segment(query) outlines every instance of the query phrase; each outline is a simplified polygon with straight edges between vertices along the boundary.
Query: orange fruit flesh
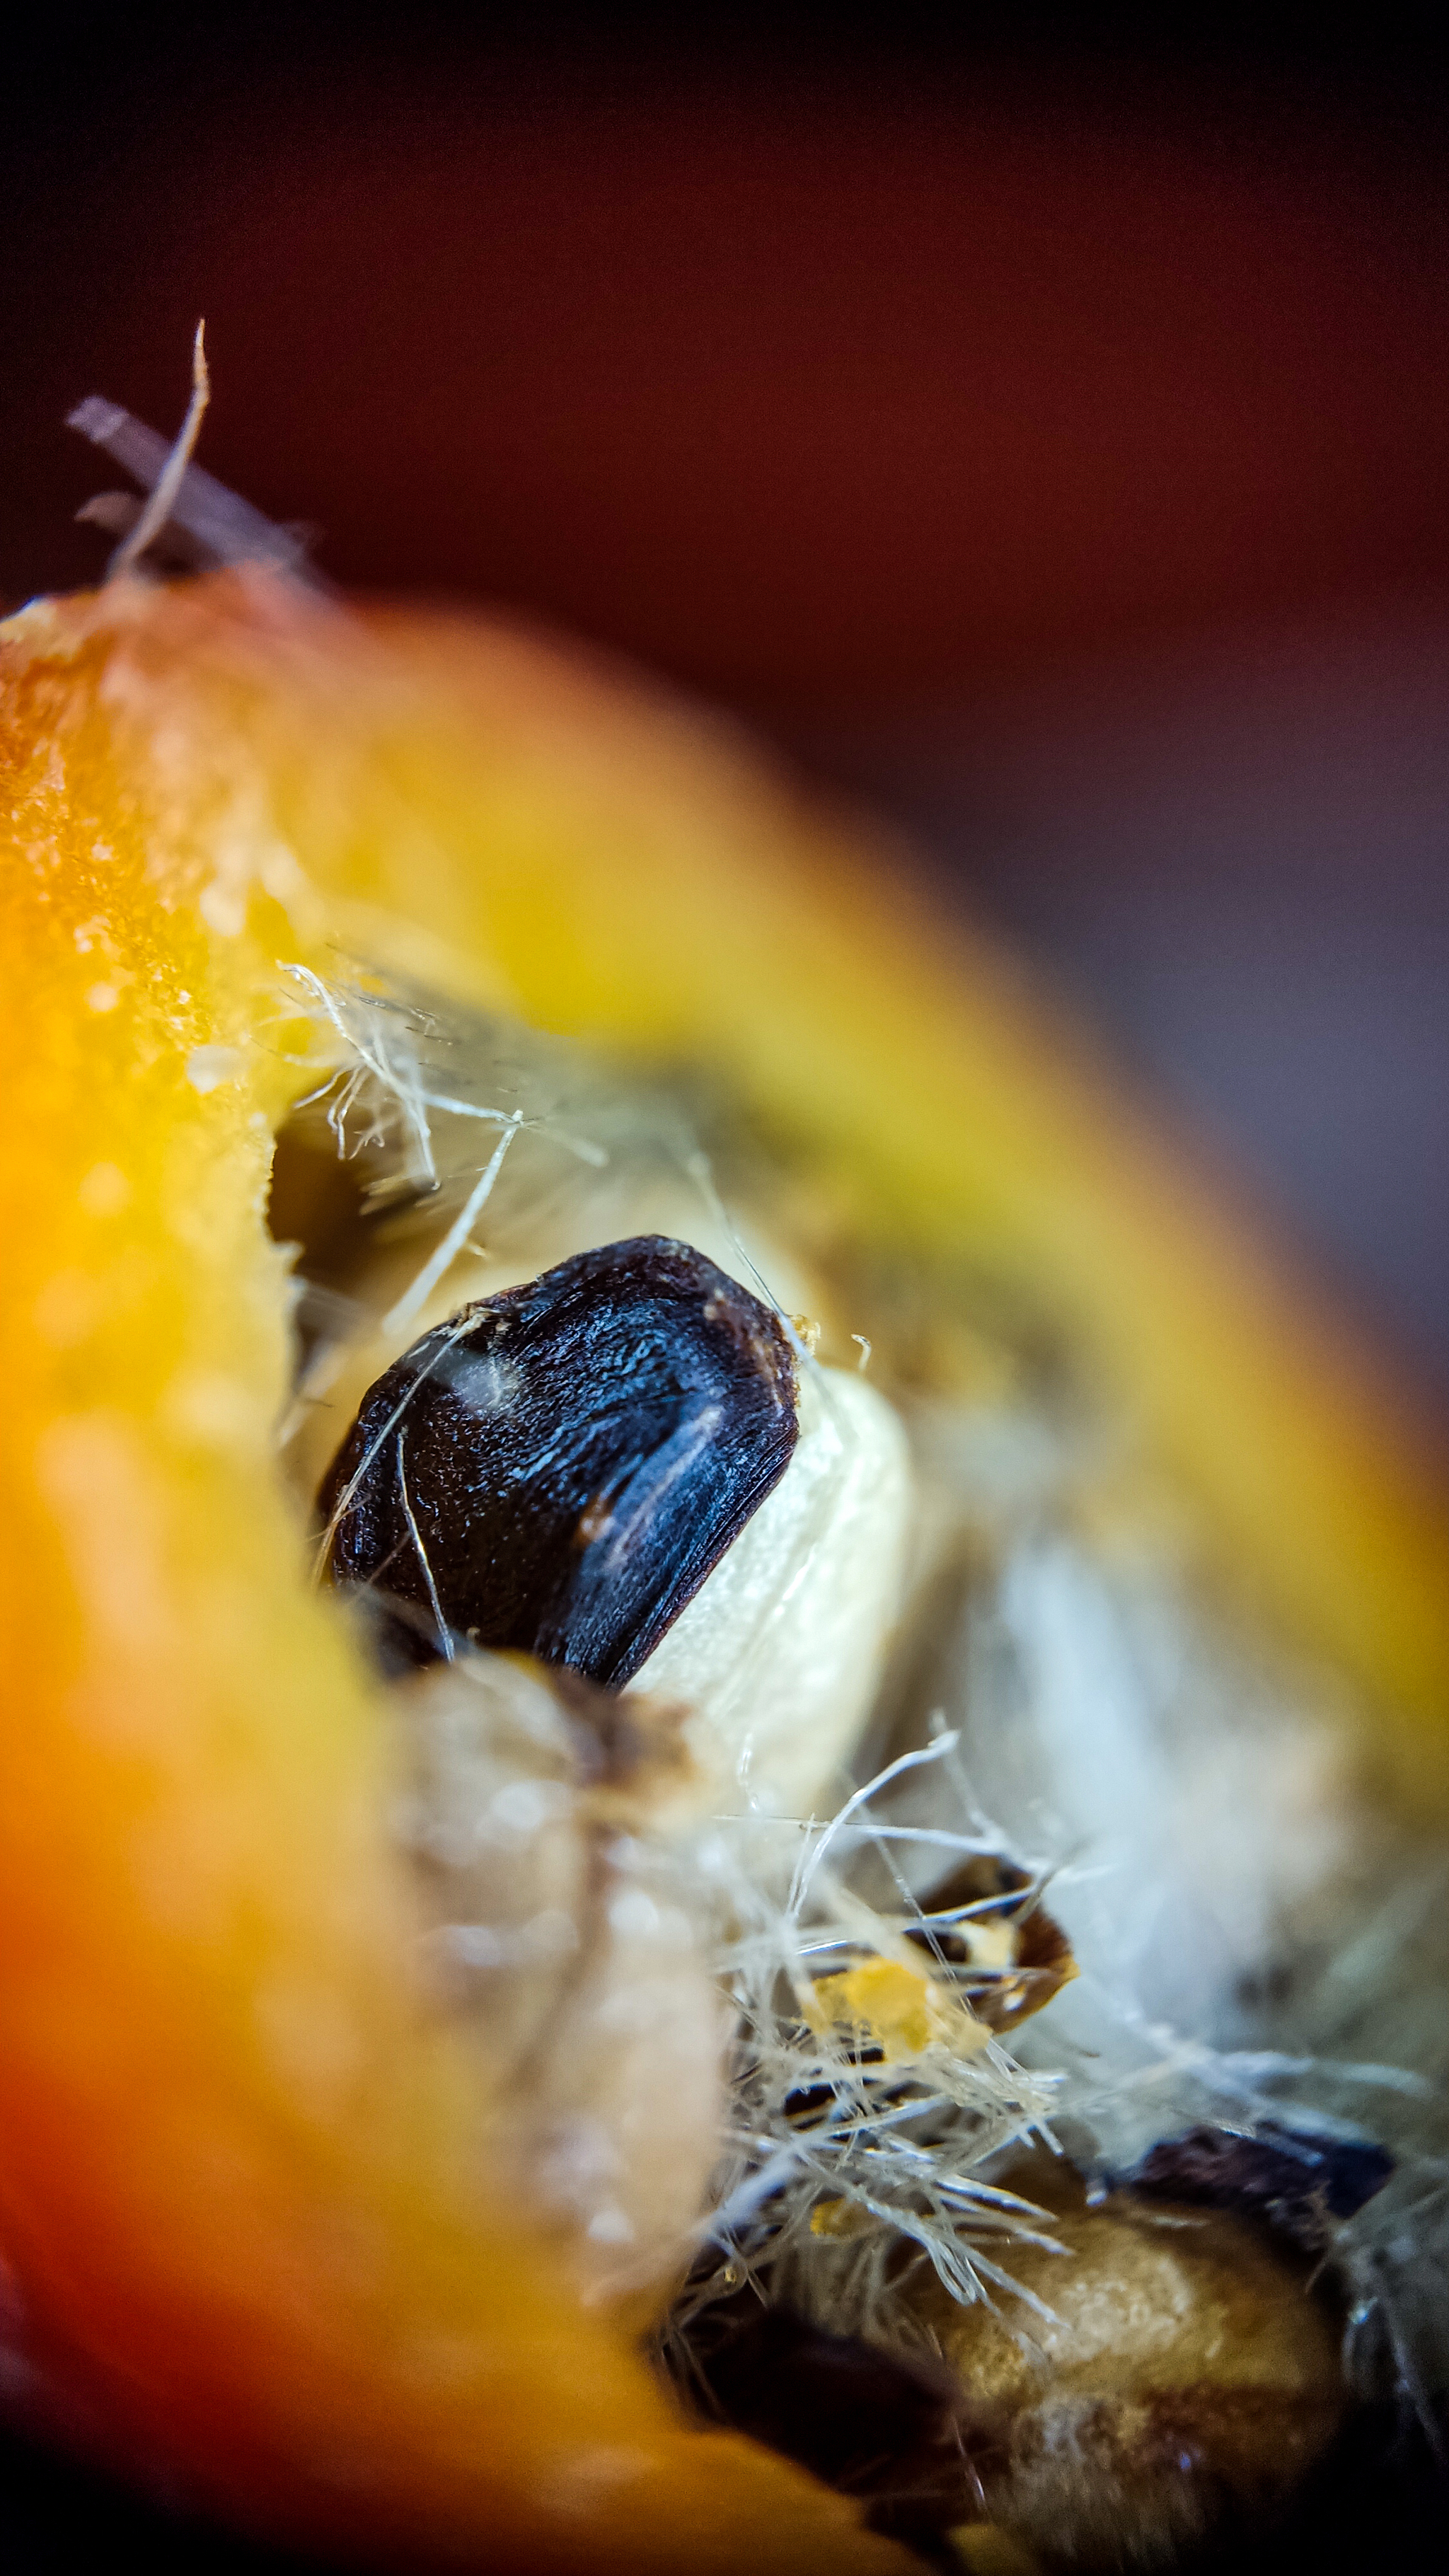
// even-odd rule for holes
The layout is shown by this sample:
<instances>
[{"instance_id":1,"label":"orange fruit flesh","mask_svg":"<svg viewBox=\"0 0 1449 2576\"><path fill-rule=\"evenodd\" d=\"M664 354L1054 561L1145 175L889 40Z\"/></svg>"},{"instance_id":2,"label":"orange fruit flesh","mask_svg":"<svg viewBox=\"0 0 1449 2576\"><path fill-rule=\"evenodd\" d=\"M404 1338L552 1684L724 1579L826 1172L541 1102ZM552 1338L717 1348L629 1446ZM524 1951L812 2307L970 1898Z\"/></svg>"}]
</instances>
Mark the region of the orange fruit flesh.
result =
<instances>
[{"instance_id":1,"label":"orange fruit flesh","mask_svg":"<svg viewBox=\"0 0 1449 2576\"><path fill-rule=\"evenodd\" d=\"M931 1264L984 1256L1051 1303L1116 1401L1195 1500L1214 1562L1245 1603L1348 1674L1374 1716L1370 1748L1394 1794L1440 1816L1449 1802L1449 1555L1444 1458L1363 1358L983 949L918 917L887 869L807 812L717 729L516 634L455 622L355 616L229 575L170 593L134 585L21 613L2 645L0 743L7 784L5 1069L12 1220L3 1287L6 1722L0 1832L0 2250L19 2284L32 2414L248 2522L364 2555L547 2566L856 2568L906 2564L813 2482L744 2442L682 2425L609 2314L579 2305L561 2246L492 2195L470 2060L419 1991L407 1877L389 1839L382 1704L338 1622L312 1595L270 1442L290 1373L285 1266L263 1223L273 1130L310 1082L278 962L335 970L337 951L647 1059L698 1061L849 1198L861 1228Z\"/></svg>"}]
</instances>

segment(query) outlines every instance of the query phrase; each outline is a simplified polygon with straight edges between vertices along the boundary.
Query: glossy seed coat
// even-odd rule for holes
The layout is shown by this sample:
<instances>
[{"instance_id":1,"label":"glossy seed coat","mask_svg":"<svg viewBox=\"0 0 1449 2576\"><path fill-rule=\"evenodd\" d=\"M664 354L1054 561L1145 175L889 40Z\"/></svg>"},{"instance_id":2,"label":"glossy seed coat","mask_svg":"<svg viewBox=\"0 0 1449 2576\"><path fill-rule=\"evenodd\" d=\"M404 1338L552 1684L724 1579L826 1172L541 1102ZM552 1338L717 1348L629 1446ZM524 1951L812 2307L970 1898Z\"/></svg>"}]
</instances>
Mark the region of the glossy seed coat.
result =
<instances>
[{"instance_id":1,"label":"glossy seed coat","mask_svg":"<svg viewBox=\"0 0 1449 2576\"><path fill-rule=\"evenodd\" d=\"M457 1639L492 1648L524 1650L617 1689L635 1673L788 1465L797 1437L797 1392L792 1348L778 1317L690 1245L650 1235L592 1250L472 1307L425 1335L371 1387L318 1496L328 1570L337 1584L369 1587L385 1599L392 1649L416 1663L454 1651Z\"/></svg>"}]
</instances>

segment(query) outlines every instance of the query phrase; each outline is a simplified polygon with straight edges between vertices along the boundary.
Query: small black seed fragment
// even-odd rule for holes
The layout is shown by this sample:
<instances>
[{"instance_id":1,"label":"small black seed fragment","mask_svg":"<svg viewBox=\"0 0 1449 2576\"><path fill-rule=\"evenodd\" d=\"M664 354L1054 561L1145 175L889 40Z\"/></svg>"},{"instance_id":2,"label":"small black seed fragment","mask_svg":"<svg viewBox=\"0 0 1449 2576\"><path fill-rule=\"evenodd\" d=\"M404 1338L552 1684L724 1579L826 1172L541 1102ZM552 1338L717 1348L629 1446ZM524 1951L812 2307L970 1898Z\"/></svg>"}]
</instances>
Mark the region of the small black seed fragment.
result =
<instances>
[{"instance_id":1,"label":"small black seed fragment","mask_svg":"<svg viewBox=\"0 0 1449 2576\"><path fill-rule=\"evenodd\" d=\"M1306 2249L1320 2251L1331 2235L1331 2223L1349 2218L1386 2184L1394 2170L1394 2158L1378 2144L1328 2139L1268 2125L1248 2136L1204 2125L1154 2147L1127 2178L1133 2189L1146 2195L1260 2216Z\"/></svg>"},{"instance_id":2,"label":"small black seed fragment","mask_svg":"<svg viewBox=\"0 0 1449 2576\"><path fill-rule=\"evenodd\" d=\"M785 2097L783 2108L786 2116L794 2125L802 2127L815 2121L828 2111L833 2111L838 2101L837 2089L833 2084L820 2084L791 2090Z\"/></svg>"},{"instance_id":3,"label":"small black seed fragment","mask_svg":"<svg viewBox=\"0 0 1449 2576\"><path fill-rule=\"evenodd\" d=\"M791 1346L777 1316L688 1244L645 1236L575 1256L529 1284L477 1303L424 1336L372 1386L318 1496L332 1580L386 1594L394 1655L416 1665L448 1652L454 1638L491 1648L525 1650L616 1690L632 1677L785 1470L797 1437L797 1391Z\"/></svg>"}]
</instances>

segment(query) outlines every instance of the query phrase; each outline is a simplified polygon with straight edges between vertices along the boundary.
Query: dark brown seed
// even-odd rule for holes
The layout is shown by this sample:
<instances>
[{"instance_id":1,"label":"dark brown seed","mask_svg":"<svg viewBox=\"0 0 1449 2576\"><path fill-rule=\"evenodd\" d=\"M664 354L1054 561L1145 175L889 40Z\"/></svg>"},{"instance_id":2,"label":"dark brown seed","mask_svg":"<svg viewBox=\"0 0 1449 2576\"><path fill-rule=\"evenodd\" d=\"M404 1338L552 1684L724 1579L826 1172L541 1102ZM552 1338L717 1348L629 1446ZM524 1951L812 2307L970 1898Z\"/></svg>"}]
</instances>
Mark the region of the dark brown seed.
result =
<instances>
[{"instance_id":1,"label":"dark brown seed","mask_svg":"<svg viewBox=\"0 0 1449 2576\"><path fill-rule=\"evenodd\" d=\"M1395 2168L1392 2156L1377 2144L1325 2138L1266 2125L1250 2136L1204 2125L1154 2147L1127 2178L1135 2190L1147 2196L1259 2216L1309 2250L1319 2250L1331 2237L1332 2223L1350 2217L1389 2180Z\"/></svg>"},{"instance_id":2,"label":"dark brown seed","mask_svg":"<svg viewBox=\"0 0 1449 2576\"><path fill-rule=\"evenodd\" d=\"M318 1496L332 1580L387 1595L395 1653L414 1663L450 1652L458 1638L489 1648L526 1650L614 1689L629 1681L786 1468L797 1437L797 1390L791 1346L778 1317L688 1244L645 1236L576 1256L528 1284L476 1304L424 1336L372 1386Z\"/></svg>"}]
</instances>

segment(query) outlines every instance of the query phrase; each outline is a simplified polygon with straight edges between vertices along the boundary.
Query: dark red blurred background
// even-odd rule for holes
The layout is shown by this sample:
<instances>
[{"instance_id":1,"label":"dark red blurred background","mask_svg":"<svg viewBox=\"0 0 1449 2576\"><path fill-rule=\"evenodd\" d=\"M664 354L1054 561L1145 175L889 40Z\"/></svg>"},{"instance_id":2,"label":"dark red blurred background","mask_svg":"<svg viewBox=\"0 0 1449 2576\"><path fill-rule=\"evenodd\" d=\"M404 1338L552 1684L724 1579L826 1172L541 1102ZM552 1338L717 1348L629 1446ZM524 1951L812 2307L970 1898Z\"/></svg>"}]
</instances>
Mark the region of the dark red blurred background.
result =
<instances>
[{"instance_id":1,"label":"dark red blurred background","mask_svg":"<svg viewBox=\"0 0 1449 2576\"><path fill-rule=\"evenodd\" d=\"M184 408L190 330L205 312L216 387L204 461L276 517L317 522L319 563L338 582L501 600L567 623L743 706L825 777L866 786L913 820L944 882L989 907L1114 1028L1125 1051L1232 1151L1386 1329L1449 1379L1449 365L1445 82L1425 33L1129 28L1017 16L1006 37L963 16L949 34L704 19L685 32L490 13L468 32L424 7L406 17L259 11L163 35L134 16L64 17L11 64L0 346L7 375L0 599L95 576L103 545L72 513L113 471L59 426L80 395L101 390L169 429Z\"/></svg>"},{"instance_id":2,"label":"dark red blurred background","mask_svg":"<svg viewBox=\"0 0 1449 2576\"><path fill-rule=\"evenodd\" d=\"M23 185L6 241L7 491L0 592L93 571L96 540L65 525L96 469L57 435L57 411L93 385L168 423L184 403L189 332L205 309L217 375L206 457L273 514L320 521L324 564L339 579L516 598L744 699L867 710L1222 616L1254 616L1449 574L1449 348L1443 326L1449 215L1426 121L1380 114L1273 64L1196 72L1052 55L979 59L966 47L856 55L492 47L435 32L415 46L305 40L279 20L274 44L193 33L151 59L115 38L105 67L76 44L22 137Z\"/></svg>"}]
</instances>

